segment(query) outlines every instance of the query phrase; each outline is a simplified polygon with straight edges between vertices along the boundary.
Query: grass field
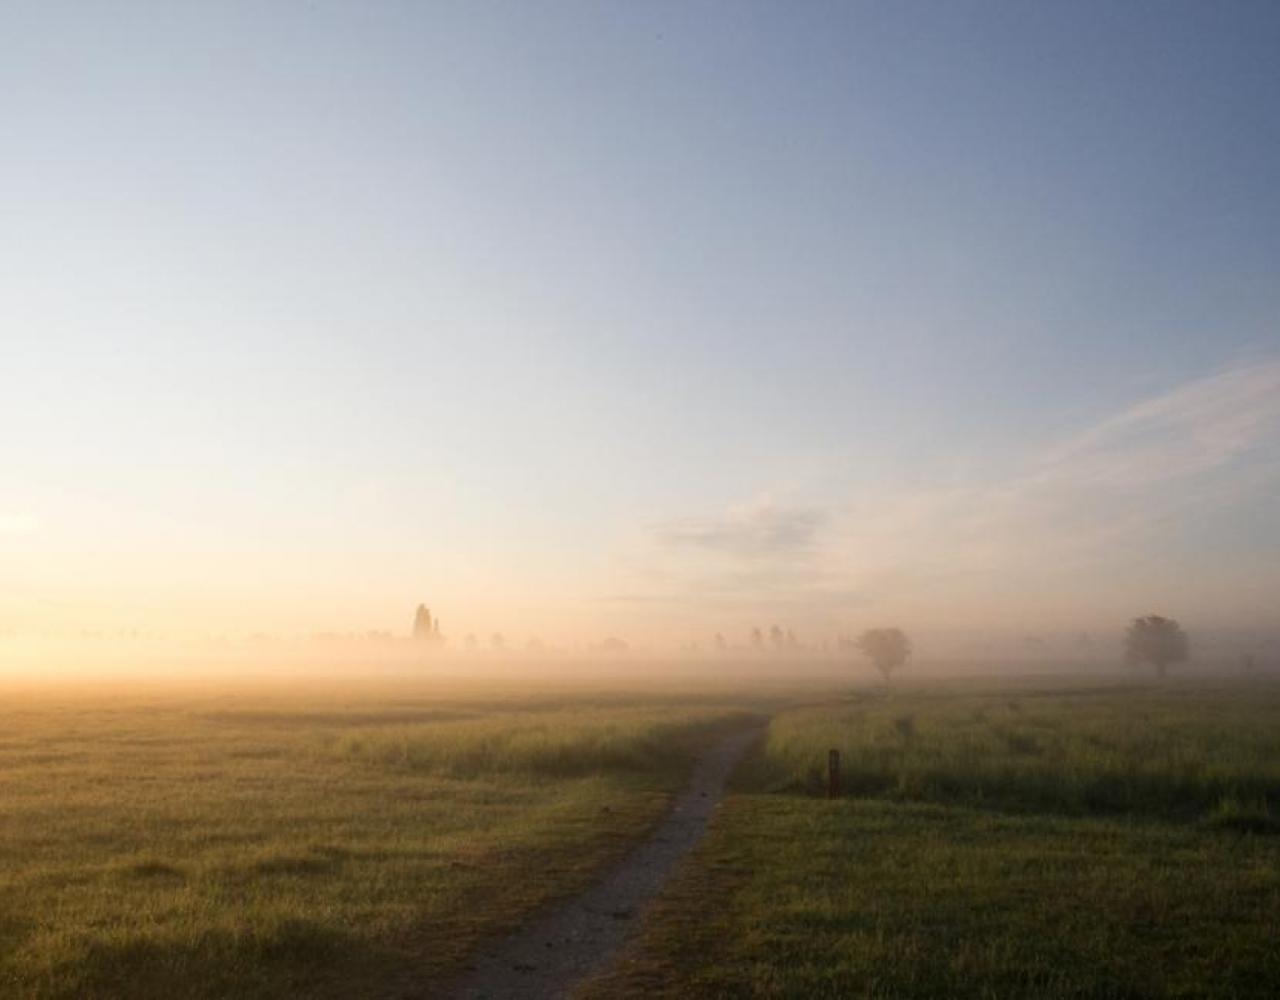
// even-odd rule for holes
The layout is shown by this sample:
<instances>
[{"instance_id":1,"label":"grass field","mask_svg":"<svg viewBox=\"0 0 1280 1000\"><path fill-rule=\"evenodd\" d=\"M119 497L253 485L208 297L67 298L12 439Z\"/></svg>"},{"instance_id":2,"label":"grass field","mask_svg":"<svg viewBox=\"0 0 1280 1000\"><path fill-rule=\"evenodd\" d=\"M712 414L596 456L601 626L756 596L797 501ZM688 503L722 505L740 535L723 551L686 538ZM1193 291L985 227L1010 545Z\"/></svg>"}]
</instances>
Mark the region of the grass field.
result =
<instances>
[{"instance_id":1,"label":"grass field","mask_svg":"<svg viewBox=\"0 0 1280 1000\"><path fill-rule=\"evenodd\" d=\"M723 809L706 843L668 891L623 964L587 989L586 996L761 997L1053 997L1274 996L1280 993L1280 847L1276 818L1280 801L1280 688L1273 684L1215 685L1189 682L1147 687L960 684L857 694L835 705L781 713ZM828 747L842 750L846 797L835 802L816 797Z\"/></svg>"},{"instance_id":2,"label":"grass field","mask_svg":"<svg viewBox=\"0 0 1280 1000\"><path fill-rule=\"evenodd\" d=\"M6 997L183 997L378 996L438 984L482 937L515 925L530 908L580 887L649 828L683 778L695 747L744 715L743 705L709 697L595 693L499 695L484 691L418 692L363 690L294 697L280 695L9 697L0 713L0 993Z\"/></svg>"},{"instance_id":3,"label":"grass field","mask_svg":"<svg viewBox=\"0 0 1280 1000\"><path fill-rule=\"evenodd\" d=\"M347 997L430 994L485 937L513 928L542 903L579 889L652 828L698 749L752 713L776 711L777 697L571 689L534 691L382 684L316 691L302 700L281 692L8 696L0 717L0 995L16 997ZM1188 682L1145 686L1023 681L954 683L864 691L777 712L697 855L671 886L623 963L584 990L589 997L1274 996L1280 989L1280 685ZM842 751L845 798L822 799L823 767L829 747Z\"/></svg>"},{"instance_id":4,"label":"grass field","mask_svg":"<svg viewBox=\"0 0 1280 1000\"><path fill-rule=\"evenodd\" d=\"M892 693L862 692L842 704L785 713L774 722L754 779L758 787L815 790L824 785L827 748L840 749L844 787L849 795L1081 815L1137 813L1181 819L1250 814L1261 827L1280 817L1280 687L1268 684L1128 686L960 684Z\"/></svg>"}]
</instances>

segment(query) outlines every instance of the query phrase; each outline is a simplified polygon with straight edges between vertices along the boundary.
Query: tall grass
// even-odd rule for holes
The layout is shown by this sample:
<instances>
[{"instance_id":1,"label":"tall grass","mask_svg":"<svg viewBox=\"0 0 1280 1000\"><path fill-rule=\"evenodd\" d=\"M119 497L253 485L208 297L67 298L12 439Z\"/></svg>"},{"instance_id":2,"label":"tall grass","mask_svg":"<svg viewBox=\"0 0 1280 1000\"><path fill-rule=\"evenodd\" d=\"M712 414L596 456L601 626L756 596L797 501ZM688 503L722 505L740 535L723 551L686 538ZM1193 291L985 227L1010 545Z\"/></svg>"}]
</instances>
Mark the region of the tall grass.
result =
<instances>
[{"instance_id":1,"label":"tall grass","mask_svg":"<svg viewBox=\"0 0 1280 1000\"><path fill-rule=\"evenodd\" d=\"M442 695L353 691L317 692L305 699L232 692L200 699L145 697L0 702L0 996L76 1000L388 996L403 994L406 982L431 993L483 938L519 925L528 912L586 884L661 817L698 744L738 714L725 697L627 697L624 692L508 694L462 689Z\"/></svg>"},{"instance_id":2,"label":"tall grass","mask_svg":"<svg viewBox=\"0 0 1280 1000\"><path fill-rule=\"evenodd\" d=\"M1169 688L1079 688L1011 693L937 689L860 696L839 706L796 710L774 719L756 781L773 788L816 789L822 785L827 749L841 751L843 784L846 794L1075 813L1137 813L1189 818L1220 811L1224 802L1246 802L1263 815L1280 810L1280 689L1269 687L1233 688L1189 685Z\"/></svg>"},{"instance_id":3,"label":"tall grass","mask_svg":"<svg viewBox=\"0 0 1280 1000\"><path fill-rule=\"evenodd\" d=\"M748 714L734 709L703 708L684 710L651 709L618 709L598 714L573 711L495 714L481 718L360 728L329 737L325 749L334 755L453 778L471 779L491 775L524 774L561 778L613 771L636 773L667 773L686 764L692 743L727 725L742 724Z\"/></svg>"}]
</instances>

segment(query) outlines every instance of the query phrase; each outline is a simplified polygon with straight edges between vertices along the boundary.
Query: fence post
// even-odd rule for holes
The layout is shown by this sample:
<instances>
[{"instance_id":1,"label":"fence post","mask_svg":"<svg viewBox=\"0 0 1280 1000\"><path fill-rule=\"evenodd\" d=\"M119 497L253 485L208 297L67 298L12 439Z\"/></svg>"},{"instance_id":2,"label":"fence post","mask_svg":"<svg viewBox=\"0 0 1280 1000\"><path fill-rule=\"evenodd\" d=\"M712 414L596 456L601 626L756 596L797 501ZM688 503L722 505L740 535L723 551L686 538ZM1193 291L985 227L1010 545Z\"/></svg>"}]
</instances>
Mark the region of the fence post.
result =
<instances>
[{"instance_id":1,"label":"fence post","mask_svg":"<svg viewBox=\"0 0 1280 1000\"><path fill-rule=\"evenodd\" d=\"M835 799L841 796L840 778L840 754L838 749L830 749L828 756L828 768L827 795L828 799Z\"/></svg>"}]
</instances>

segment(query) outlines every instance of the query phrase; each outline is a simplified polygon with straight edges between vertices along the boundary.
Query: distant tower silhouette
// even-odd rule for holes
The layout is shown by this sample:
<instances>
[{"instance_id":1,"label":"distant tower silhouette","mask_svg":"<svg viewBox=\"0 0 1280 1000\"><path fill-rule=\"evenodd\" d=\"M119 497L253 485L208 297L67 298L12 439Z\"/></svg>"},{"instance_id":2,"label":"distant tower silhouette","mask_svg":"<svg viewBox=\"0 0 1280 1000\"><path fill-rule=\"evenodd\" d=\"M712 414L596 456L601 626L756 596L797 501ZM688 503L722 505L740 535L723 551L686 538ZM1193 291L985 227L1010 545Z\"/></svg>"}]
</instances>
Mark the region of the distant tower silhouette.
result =
<instances>
[{"instance_id":1,"label":"distant tower silhouette","mask_svg":"<svg viewBox=\"0 0 1280 1000\"><path fill-rule=\"evenodd\" d=\"M430 612L424 605L419 604L415 613L413 627L413 638L420 640L431 640L438 636L438 622L433 630L433 620Z\"/></svg>"}]
</instances>

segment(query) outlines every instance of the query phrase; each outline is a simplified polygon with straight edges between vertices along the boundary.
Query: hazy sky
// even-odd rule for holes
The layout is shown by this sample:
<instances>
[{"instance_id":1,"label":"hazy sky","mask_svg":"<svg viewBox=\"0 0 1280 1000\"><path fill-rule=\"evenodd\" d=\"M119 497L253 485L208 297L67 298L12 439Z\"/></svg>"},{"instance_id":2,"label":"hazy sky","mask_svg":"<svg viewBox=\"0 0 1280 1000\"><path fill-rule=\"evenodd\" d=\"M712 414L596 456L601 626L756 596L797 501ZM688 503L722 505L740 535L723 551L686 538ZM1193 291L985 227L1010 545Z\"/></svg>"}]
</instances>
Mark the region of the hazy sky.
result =
<instances>
[{"instance_id":1,"label":"hazy sky","mask_svg":"<svg viewBox=\"0 0 1280 1000\"><path fill-rule=\"evenodd\" d=\"M778 620L818 634L887 622L1026 628L1084 626L1154 609L1219 625L1275 625L1280 566L1280 12L1276 3L347 3L67 4L5 3L0 32L0 632L139 627L177 633L407 628L414 603L426 601L455 636L469 630L566 637L693 635Z\"/></svg>"}]
</instances>

